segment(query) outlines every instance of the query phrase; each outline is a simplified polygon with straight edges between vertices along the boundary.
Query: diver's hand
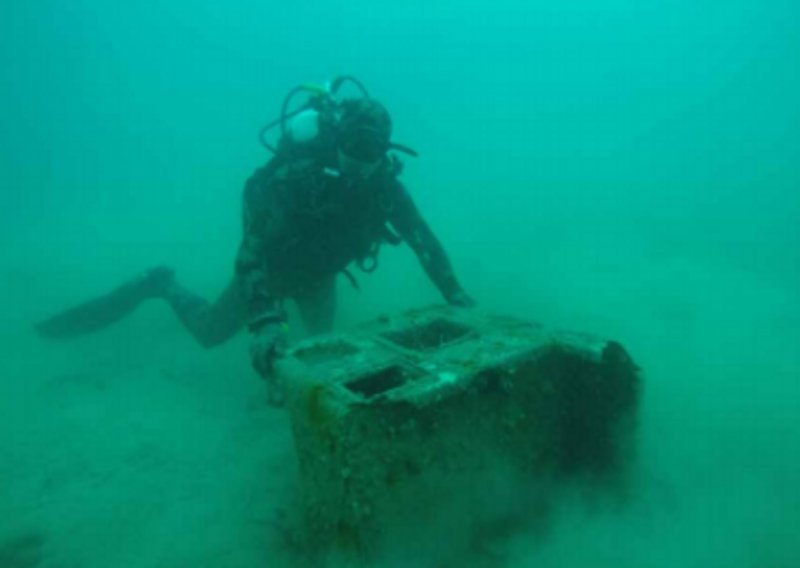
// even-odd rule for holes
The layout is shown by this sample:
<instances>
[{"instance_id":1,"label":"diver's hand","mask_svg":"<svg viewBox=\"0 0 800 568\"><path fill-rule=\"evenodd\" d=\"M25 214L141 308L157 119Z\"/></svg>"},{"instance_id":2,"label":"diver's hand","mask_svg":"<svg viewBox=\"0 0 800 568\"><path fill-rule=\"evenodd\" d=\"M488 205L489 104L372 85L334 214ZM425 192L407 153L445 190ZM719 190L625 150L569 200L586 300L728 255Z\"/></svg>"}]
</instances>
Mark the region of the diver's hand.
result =
<instances>
[{"instance_id":1,"label":"diver's hand","mask_svg":"<svg viewBox=\"0 0 800 568\"><path fill-rule=\"evenodd\" d=\"M471 308L477 305L474 299L462 290L459 290L454 293L449 295L446 299L449 305L465 308Z\"/></svg>"},{"instance_id":2,"label":"diver's hand","mask_svg":"<svg viewBox=\"0 0 800 568\"><path fill-rule=\"evenodd\" d=\"M269 403L276 406L282 405L283 397L277 382L275 374L275 363L276 359L285 355L287 346L287 338L286 327L284 323L273 322L266 325L254 332L250 348L251 361L256 370L267 383Z\"/></svg>"}]
</instances>

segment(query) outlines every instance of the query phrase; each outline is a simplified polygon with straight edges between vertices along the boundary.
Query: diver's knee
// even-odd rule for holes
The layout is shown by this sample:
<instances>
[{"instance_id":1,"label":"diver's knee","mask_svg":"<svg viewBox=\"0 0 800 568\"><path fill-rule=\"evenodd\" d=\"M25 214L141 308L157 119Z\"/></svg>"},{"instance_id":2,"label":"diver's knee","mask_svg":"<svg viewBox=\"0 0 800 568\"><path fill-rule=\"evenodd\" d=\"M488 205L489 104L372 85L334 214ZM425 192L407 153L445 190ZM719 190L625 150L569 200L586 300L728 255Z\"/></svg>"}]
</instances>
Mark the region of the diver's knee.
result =
<instances>
[{"instance_id":1,"label":"diver's knee","mask_svg":"<svg viewBox=\"0 0 800 568\"><path fill-rule=\"evenodd\" d=\"M225 343L237 333L238 328L232 329L225 326L209 326L202 329L195 329L193 335L201 347L205 350L209 350L217 347Z\"/></svg>"},{"instance_id":2,"label":"diver's knee","mask_svg":"<svg viewBox=\"0 0 800 568\"><path fill-rule=\"evenodd\" d=\"M202 348L207 351L215 348L219 346L225 342L227 338L218 335L212 334L205 334L196 336L197 341Z\"/></svg>"}]
</instances>

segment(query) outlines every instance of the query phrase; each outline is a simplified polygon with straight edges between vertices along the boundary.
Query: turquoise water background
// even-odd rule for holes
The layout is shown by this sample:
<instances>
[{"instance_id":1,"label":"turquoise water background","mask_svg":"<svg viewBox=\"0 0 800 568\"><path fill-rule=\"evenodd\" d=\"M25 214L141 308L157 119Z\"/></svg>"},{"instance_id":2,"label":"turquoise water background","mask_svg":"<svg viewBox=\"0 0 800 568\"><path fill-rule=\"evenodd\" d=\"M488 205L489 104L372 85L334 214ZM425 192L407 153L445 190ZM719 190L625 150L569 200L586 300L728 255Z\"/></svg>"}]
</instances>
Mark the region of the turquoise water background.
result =
<instances>
[{"instance_id":1,"label":"turquoise water background","mask_svg":"<svg viewBox=\"0 0 800 568\"><path fill-rule=\"evenodd\" d=\"M510 566L800 567L800 488L800 73L797 5L787 1L630 0L541 2L257 2L74 2L6 0L0 10L0 565L57 567L291 566L265 535L291 484L291 443L285 416L263 404L263 387L249 367L245 336L209 353L196 348L164 305L150 304L108 332L69 344L44 344L32 334L31 322L110 287L153 264L171 263L183 283L212 298L230 278L240 233L240 193L246 177L267 158L256 137L259 127L276 116L285 93L295 85L352 73L391 109L397 140L419 149L420 159L408 159L404 178L419 207L447 248L463 285L485 309L619 339L647 373L642 415L640 482L634 503L625 510L589 510L566 500L545 539L520 532L506 543ZM440 300L410 252L403 248L384 251L379 273L361 280L361 293L340 282L340 326Z\"/></svg>"}]
</instances>

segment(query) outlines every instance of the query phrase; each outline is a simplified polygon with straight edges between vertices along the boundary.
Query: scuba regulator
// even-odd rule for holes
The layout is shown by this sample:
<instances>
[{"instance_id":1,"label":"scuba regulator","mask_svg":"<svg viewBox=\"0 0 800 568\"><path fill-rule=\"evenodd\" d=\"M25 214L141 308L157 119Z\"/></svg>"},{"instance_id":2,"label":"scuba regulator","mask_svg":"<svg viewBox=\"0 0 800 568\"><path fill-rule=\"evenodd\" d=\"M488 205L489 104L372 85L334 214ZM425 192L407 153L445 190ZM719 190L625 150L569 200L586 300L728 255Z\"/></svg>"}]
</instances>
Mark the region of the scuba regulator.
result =
<instances>
[{"instance_id":1,"label":"scuba regulator","mask_svg":"<svg viewBox=\"0 0 800 568\"><path fill-rule=\"evenodd\" d=\"M364 99L370 98L367 90L359 80L351 76L340 76L323 85L306 84L298 86L289 91L283 100L280 116L263 127L259 133L259 139L262 145L273 154L277 154L285 148L309 145L320 139L329 139L334 136L343 113L343 101L338 94L345 83L352 83ZM418 156L417 152L408 146L390 142L387 148L399 151L414 157ZM266 137L267 133L280 125L280 135L277 146L270 143ZM304 93L309 95L307 101L296 108L291 108L294 97Z\"/></svg>"}]
</instances>

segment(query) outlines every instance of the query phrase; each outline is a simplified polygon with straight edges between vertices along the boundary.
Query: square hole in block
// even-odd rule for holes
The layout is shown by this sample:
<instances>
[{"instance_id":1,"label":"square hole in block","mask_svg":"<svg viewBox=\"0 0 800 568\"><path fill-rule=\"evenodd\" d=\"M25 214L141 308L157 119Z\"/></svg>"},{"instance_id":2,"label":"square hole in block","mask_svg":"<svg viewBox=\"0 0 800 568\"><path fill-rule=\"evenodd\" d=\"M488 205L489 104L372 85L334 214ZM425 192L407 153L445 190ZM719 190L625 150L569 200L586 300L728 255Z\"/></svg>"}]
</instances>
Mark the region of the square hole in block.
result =
<instances>
[{"instance_id":1,"label":"square hole in block","mask_svg":"<svg viewBox=\"0 0 800 568\"><path fill-rule=\"evenodd\" d=\"M433 321L423 325L383 334L384 338L407 349L418 351L430 351L459 340L473 331L471 327L443 319L437 319Z\"/></svg>"},{"instance_id":2,"label":"square hole in block","mask_svg":"<svg viewBox=\"0 0 800 568\"><path fill-rule=\"evenodd\" d=\"M393 365L362 376L354 380L344 384L347 389L368 399L375 397L395 389L407 383L411 377L410 372L397 365Z\"/></svg>"}]
</instances>

